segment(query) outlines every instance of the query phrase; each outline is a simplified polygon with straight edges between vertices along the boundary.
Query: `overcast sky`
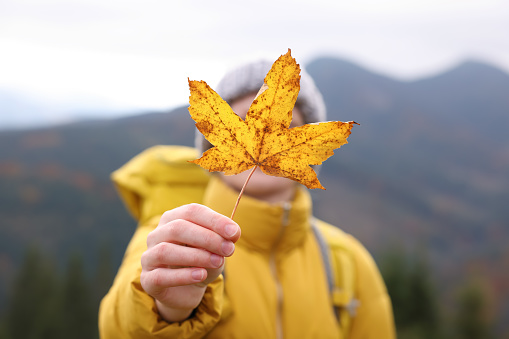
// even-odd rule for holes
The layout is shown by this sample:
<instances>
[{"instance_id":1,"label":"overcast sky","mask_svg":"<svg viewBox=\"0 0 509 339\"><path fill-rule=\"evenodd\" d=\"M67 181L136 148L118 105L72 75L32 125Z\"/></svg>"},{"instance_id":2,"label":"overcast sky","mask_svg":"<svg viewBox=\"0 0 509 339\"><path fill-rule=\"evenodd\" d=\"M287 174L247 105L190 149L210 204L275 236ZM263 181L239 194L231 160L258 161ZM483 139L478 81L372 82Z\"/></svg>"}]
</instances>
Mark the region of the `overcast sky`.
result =
<instances>
[{"instance_id":1,"label":"overcast sky","mask_svg":"<svg viewBox=\"0 0 509 339\"><path fill-rule=\"evenodd\" d=\"M390 0L330 1L322 0L264 1L177 1L51 0L0 0L0 91L23 92L42 100L55 103L55 107L65 107L65 111L54 109L55 120L75 109L74 105L82 105L82 111L105 108L130 112L140 109L166 109L187 103L188 97L187 78L206 81L213 87L225 70L245 60L263 56L274 60L290 48L299 63L305 64L318 56L335 56L348 59L377 72L401 79L413 79L436 73L466 59L478 59L509 70L509 1L479 0Z\"/></svg>"}]
</instances>

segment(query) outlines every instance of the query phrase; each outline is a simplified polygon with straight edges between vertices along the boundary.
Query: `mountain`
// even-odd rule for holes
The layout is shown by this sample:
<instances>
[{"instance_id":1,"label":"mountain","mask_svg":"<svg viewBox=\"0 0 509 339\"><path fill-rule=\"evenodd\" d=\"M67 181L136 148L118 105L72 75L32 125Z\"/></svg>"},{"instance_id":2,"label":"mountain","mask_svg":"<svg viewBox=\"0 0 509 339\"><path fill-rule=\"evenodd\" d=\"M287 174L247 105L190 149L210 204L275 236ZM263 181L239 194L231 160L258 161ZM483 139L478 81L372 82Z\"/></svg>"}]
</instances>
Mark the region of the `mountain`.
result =
<instances>
[{"instance_id":1,"label":"mountain","mask_svg":"<svg viewBox=\"0 0 509 339\"><path fill-rule=\"evenodd\" d=\"M2 115L0 122L0 130L11 128L17 126L30 126L33 124L39 124L51 119L49 119L51 112L48 107L43 107L36 99L28 97L19 93L11 91L1 90L0 93L0 104Z\"/></svg>"},{"instance_id":2,"label":"mountain","mask_svg":"<svg viewBox=\"0 0 509 339\"><path fill-rule=\"evenodd\" d=\"M472 62L468 62L440 75L412 82L401 82L368 72L343 61L331 59L318 59L308 66L309 73L315 77L318 87L323 91L329 110L331 119L354 120L362 125L354 130L348 146L340 150L341 156L333 158L331 162L338 162L342 168L362 169L369 174L369 180L377 180L407 195L401 199L403 204L411 204L420 209L423 214L442 208L433 203L434 199L461 197L463 209L472 213L452 212L469 224L482 225L487 217L493 223L507 224L507 214L501 202L507 202L509 157L507 152L509 117L509 88L509 75L490 66ZM479 211L481 204L484 212Z\"/></svg>"},{"instance_id":3,"label":"mountain","mask_svg":"<svg viewBox=\"0 0 509 339\"><path fill-rule=\"evenodd\" d=\"M396 81L382 76L370 73L344 61L329 59L318 59L308 66L309 73L315 77L318 87L323 91L332 119L355 120L362 125L352 132L349 145L339 151L341 155L332 159L343 168L361 169L368 174L367 180L378 180L377 187L384 186L402 193L401 204L410 205L428 215L450 214L455 222L447 221L447 229L466 224L486 232L489 225L509 225L508 215L503 206L508 202L509 180L508 128L509 124L509 75L490 66L474 62L466 62L442 74L413 82ZM448 200L449 208L443 208Z\"/></svg>"},{"instance_id":4,"label":"mountain","mask_svg":"<svg viewBox=\"0 0 509 339\"><path fill-rule=\"evenodd\" d=\"M0 131L11 130L20 130L30 128L40 128L82 120L78 117L86 118L108 116L122 116L131 113L117 107L105 99L86 95L81 96L79 95L57 99L46 98L29 92L0 88ZM71 120L69 112L74 117Z\"/></svg>"},{"instance_id":5,"label":"mountain","mask_svg":"<svg viewBox=\"0 0 509 339\"><path fill-rule=\"evenodd\" d=\"M456 288L466 280L475 277L484 280L493 296L492 313L501 318L509 315L509 279L507 275L509 226L509 135L506 131L509 126L509 75L489 65L470 61L438 75L415 81L400 81L368 71L348 61L331 58L319 58L306 67L323 93L331 120L354 120L361 124L354 127L348 143L322 166L321 181L328 190L312 193L316 202L315 215L339 226L362 241L378 260L385 250L397 245L423 249L427 254L445 304L450 307ZM96 258L96 249L103 243L111 244L117 265L136 224L126 213L109 180L109 174L142 150L156 144L193 144L194 126L184 106L171 112L152 112L121 119L97 120L29 130L0 131L0 245L0 305L25 248L34 242L60 261L77 249L87 254L90 268Z\"/></svg>"},{"instance_id":6,"label":"mountain","mask_svg":"<svg viewBox=\"0 0 509 339\"><path fill-rule=\"evenodd\" d=\"M504 244L509 238L509 163L509 74L491 66L476 62L465 62L450 70L432 77L411 82L399 81L371 73L345 61L326 58L313 61L307 68L324 94L331 120L355 120L362 125L354 129L347 145L324 166L324 173L338 176L334 193L323 193L323 201L340 201L339 208L318 211L329 220L339 220L347 215L345 229L359 237L373 250L402 240L407 246L418 246L426 248L441 281L458 281L470 274L489 279L498 297L504 296L495 308L505 315L509 314L507 285L508 279L499 269L507 267L508 250ZM446 288L448 298L454 293Z\"/></svg>"}]
</instances>

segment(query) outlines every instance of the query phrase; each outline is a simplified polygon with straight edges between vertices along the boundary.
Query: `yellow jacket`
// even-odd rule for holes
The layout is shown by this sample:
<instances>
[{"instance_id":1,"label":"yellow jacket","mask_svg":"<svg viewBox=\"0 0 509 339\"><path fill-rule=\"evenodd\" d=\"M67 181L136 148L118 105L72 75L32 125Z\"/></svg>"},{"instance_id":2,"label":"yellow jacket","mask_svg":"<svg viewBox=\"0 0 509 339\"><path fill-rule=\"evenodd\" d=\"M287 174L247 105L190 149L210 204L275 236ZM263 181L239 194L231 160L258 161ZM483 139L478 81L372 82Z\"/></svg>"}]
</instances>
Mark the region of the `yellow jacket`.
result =
<instances>
[{"instance_id":1,"label":"yellow jacket","mask_svg":"<svg viewBox=\"0 0 509 339\"><path fill-rule=\"evenodd\" d=\"M99 315L100 338L353 338L394 338L395 334L390 300L376 265L364 247L353 237L330 225L319 221L317 226L326 240L335 268L335 280L344 282L331 295L327 285L326 272L320 249L311 227L311 199L306 189L300 189L291 205L273 205L244 196L235 215L235 221L241 226L242 235L236 246L235 254L226 260L225 273L208 286L201 304L190 318L182 322L169 324L159 317L153 298L143 291L140 282L141 265L140 258L146 247L146 235L157 225L160 215L166 210L192 202L202 203L223 214L230 215L237 195L220 181L186 160L197 158L195 149L177 146L156 146L140 154L111 176L132 215L139 220L139 225L128 247L112 287L101 303ZM332 306L353 306L352 299L359 302L354 316L350 318L349 307L339 308L339 323Z\"/></svg>"}]
</instances>

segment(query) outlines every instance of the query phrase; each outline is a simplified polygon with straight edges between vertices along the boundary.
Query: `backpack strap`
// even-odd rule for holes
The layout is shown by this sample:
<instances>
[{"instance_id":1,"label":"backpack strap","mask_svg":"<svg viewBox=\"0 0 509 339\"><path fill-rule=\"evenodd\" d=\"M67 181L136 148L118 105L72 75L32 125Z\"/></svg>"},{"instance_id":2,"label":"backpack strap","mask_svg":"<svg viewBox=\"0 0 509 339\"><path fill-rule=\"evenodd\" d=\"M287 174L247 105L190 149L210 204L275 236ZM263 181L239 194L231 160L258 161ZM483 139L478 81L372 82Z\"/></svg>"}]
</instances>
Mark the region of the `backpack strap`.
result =
<instances>
[{"instance_id":1,"label":"backpack strap","mask_svg":"<svg viewBox=\"0 0 509 339\"><path fill-rule=\"evenodd\" d=\"M317 221L314 217L311 223L314 234L321 251L323 263L326 270L328 284L334 311L341 329L344 338L348 337L352 318L356 316L356 310L359 305L359 301L354 297L355 279L355 268L353 256L347 239L341 233L331 232L327 229L322 230L317 225ZM326 237L321 233L326 232L327 236L334 239L329 244L326 240ZM333 229L333 231L341 231L338 229Z\"/></svg>"},{"instance_id":2,"label":"backpack strap","mask_svg":"<svg viewBox=\"0 0 509 339\"><path fill-rule=\"evenodd\" d=\"M329 252L329 247L320 231L316 225L316 219L312 218L311 227L316 240L319 246L324 267L326 271L327 282L328 284L329 292L332 297L335 287L335 281L333 271L333 267L331 263L331 260ZM337 308L333 307L335 314L339 322L339 314Z\"/></svg>"}]
</instances>

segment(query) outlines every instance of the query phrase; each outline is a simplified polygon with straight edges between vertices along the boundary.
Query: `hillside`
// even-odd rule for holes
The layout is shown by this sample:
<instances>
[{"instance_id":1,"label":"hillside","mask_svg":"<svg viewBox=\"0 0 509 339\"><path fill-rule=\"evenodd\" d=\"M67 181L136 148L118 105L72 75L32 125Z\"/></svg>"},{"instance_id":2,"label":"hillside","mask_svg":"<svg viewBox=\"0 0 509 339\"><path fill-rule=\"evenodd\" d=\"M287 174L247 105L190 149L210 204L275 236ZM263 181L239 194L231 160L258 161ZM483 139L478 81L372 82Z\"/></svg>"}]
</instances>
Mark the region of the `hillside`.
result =
<instances>
[{"instance_id":1,"label":"hillside","mask_svg":"<svg viewBox=\"0 0 509 339\"><path fill-rule=\"evenodd\" d=\"M339 156L331 158L324 174L340 174L336 194L346 193L339 204L345 208L322 211L331 220L341 219L349 210L347 222L343 227L363 240L372 250L400 241L408 246L417 245L426 248L441 282L458 282L470 275L481 276L490 280L496 296L499 311L508 316L508 278L505 273L509 267L509 254L505 244L509 238L509 213L506 207L509 202L509 114L509 75L488 65L475 62L467 62L439 75L413 82L401 82L368 72L343 61L331 59L320 59L309 65L308 69L325 95L331 119L355 120L362 125L352 132L349 145L339 151ZM338 199L326 191L323 200ZM454 293L452 288L447 290L446 297L451 297Z\"/></svg>"},{"instance_id":2,"label":"hillside","mask_svg":"<svg viewBox=\"0 0 509 339\"><path fill-rule=\"evenodd\" d=\"M312 192L317 202L315 212L317 216L341 227L361 240L377 259L385 250L396 245L425 248L445 300L449 303L458 285L471 277L483 277L494 297L492 311L499 317L509 315L509 250L506 244L509 236L509 136L506 131L509 126L509 75L490 66L474 62L467 62L442 74L412 82L403 82L372 73L344 60L324 58L316 60L306 67L323 92L331 120L355 120L362 125L355 127L347 145L326 162L321 173L326 192ZM184 107L171 112L143 114L123 119L90 121L39 129L0 132L0 304L4 304L7 288L24 251L29 244L36 243L53 256L61 260L77 249L87 254L89 266L96 260L97 248L103 243L112 244L117 265L136 224L125 211L109 181L109 174L143 149L156 144L175 144L192 145L194 134L193 123Z\"/></svg>"}]
</instances>

